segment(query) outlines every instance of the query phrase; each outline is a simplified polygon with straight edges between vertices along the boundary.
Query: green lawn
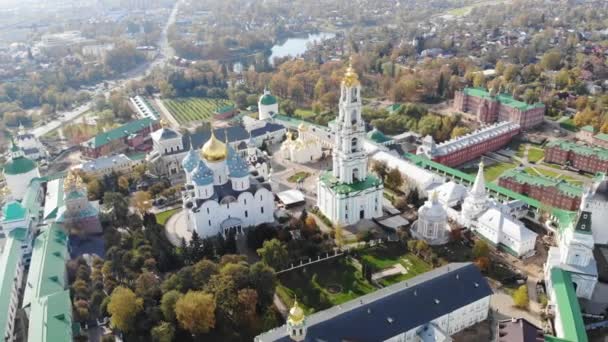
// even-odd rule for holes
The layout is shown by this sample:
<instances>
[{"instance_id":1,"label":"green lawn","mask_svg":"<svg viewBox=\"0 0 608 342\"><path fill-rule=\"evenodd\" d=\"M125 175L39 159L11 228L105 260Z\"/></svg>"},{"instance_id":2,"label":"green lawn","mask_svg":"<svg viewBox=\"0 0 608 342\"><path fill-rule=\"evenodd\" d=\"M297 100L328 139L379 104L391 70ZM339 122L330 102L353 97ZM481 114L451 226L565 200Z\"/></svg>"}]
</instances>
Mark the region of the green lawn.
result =
<instances>
[{"instance_id":1,"label":"green lawn","mask_svg":"<svg viewBox=\"0 0 608 342\"><path fill-rule=\"evenodd\" d=\"M295 110L295 116L296 116L302 119L306 120L317 115L310 109L299 108Z\"/></svg>"},{"instance_id":2,"label":"green lawn","mask_svg":"<svg viewBox=\"0 0 608 342\"><path fill-rule=\"evenodd\" d=\"M295 183L301 180L303 181L305 179L310 176L310 174L309 172L301 171L290 176L287 180L292 183Z\"/></svg>"},{"instance_id":3,"label":"green lawn","mask_svg":"<svg viewBox=\"0 0 608 342\"><path fill-rule=\"evenodd\" d=\"M402 265L408 270L407 274L400 274L384 278L379 281L384 287L416 276L431 270L432 267L427 263L415 255L407 252L404 245L394 244L390 244L367 249L359 252L362 259L365 262L372 265L378 271L389 268L398 263Z\"/></svg>"},{"instance_id":4,"label":"green lawn","mask_svg":"<svg viewBox=\"0 0 608 342\"><path fill-rule=\"evenodd\" d=\"M209 121L213 116L214 111L219 108L233 104L231 101L223 99L199 98L179 98L175 99L164 99L163 102L166 108L170 111L173 116L180 124L196 121Z\"/></svg>"},{"instance_id":5,"label":"green lawn","mask_svg":"<svg viewBox=\"0 0 608 342\"><path fill-rule=\"evenodd\" d=\"M485 166L484 171L485 179L487 182L491 182L495 180L500 177L500 175L506 171L517 167L517 165L513 163L501 162L489 166ZM467 168L462 170L462 171L471 175L476 175L478 171L477 167L472 168Z\"/></svg>"},{"instance_id":6,"label":"green lawn","mask_svg":"<svg viewBox=\"0 0 608 342\"><path fill-rule=\"evenodd\" d=\"M532 163L535 163L544 158L544 150L539 148L531 147L529 147L528 152L528 161Z\"/></svg>"},{"instance_id":7,"label":"green lawn","mask_svg":"<svg viewBox=\"0 0 608 342\"><path fill-rule=\"evenodd\" d=\"M577 132L578 130L578 129L574 123L573 119L571 118L568 119L560 123L560 127L573 132Z\"/></svg>"},{"instance_id":8,"label":"green lawn","mask_svg":"<svg viewBox=\"0 0 608 342\"><path fill-rule=\"evenodd\" d=\"M556 179L562 179L566 181L571 183L578 184L582 183L581 181L570 176L559 173L539 168L537 168L528 167L524 169L524 171L532 175L540 175Z\"/></svg>"},{"instance_id":9,"label":"green lawn","mask_svg":"<svg viewBox=\"0 0 608 342\"><path fill-rule=\"evenodd\" d=\"M360 271L348 257L341 257L309 266L278 275L280 284L277 288L277 294L288 307L292 303L295 296L308 312L319 311L348 301L376 290L376 288L367 282Z\"/></svg>"},{"instance_id":10,"label":"green lawn","mask_svg":"<svg viewBox=\"0 0 608 342\"><path fill-rule=\"evenodd\" d=\"M178 209L173 209L158 213L156 216L157 223L161 225L165 225L165 224L169 218L182 209L180 208L176 208Z\"/></svg>"}]
</instances>

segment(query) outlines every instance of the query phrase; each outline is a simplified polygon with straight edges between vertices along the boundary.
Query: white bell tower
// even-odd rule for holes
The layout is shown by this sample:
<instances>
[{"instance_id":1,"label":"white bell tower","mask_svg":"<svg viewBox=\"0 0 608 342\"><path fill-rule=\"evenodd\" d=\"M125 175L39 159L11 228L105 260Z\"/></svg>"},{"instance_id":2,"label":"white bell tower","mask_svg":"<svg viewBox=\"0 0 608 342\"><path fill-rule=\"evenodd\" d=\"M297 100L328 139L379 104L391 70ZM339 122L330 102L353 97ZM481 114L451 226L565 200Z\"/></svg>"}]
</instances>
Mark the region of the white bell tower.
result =
<instances>
[{"instance_id":1,"label":"white bell tower","mask_svg":"<svg viewBox=\"0 0 608 342\"><path fill-rule=\"evenodd\" d=\"M361 100L361 86L357 75L351 65L350 65L342 82L341 89L341 94L339 106L339 115L334 126L335 134L335 147L333 150L333 174L336 179L343 183L352 184L366 179L367 175L367 156L362 146L365 135L365 125L361 116L362 105Z\"/></svg>"}]
</instances>

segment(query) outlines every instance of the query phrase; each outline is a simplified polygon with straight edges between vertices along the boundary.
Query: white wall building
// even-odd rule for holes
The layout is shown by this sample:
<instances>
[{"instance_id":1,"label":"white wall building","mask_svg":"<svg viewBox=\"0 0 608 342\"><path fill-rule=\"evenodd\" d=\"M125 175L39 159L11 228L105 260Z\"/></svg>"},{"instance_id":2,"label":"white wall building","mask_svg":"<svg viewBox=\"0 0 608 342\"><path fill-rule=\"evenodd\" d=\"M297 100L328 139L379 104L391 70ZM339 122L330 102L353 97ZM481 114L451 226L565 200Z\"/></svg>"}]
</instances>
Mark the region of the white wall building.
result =
<instances>
[{"instance_id":1,"label":"white wall building","mask_svg":"<svg viewBox=\"0 0 608 342\"><path fill-rule=\"evenodd\" d=\"M241 233L245 228L274 221L274 197L269 184L259 182L250 176L248 165L231 147L217 139L213 133L211 137L203 146L199 153L191 148L183 160L182 165L186 175L186 189L183 193L183 206L187 213L188 221L191 229L195 229L201 237L215 236L219 233L226 234L231 230Z\"/></svg>"},{"instance_id":2,"label":"white wall building","mask_svg":"<svg viewBox=\"0 0 608 342\"><path fill-rule=\"evenodd\" d=\"M320 174L317 189L317 205L323 214L333 222L345 225L352 225L363 219L369 219L382 216L383 182L375 176L368 173L368 157L363 147L365 136L365 125L361 116L361 88L358 77L351 65L350 65L341 85L341 94L339 106L339 116L334 122L330 123L330 127L334 133L335 139L333 154L333 171Z\"/></svg>"},{"instance_id":3,"label":"white wall building","mask_svg":"<svg viewBox=\"0 0 608 342\"><path fill-rule=\"evenodd\" d=\"M606 175L601 175L583 195L581 201L581 209L590 212L593 218L591 230L596 244L608 244L608 227L606 227L605 222L608 222L608 180Z\"/></svg>"},{"instance_id":4,"label":"white wall building","mask_svg":"<svg viewBox=\"0 0 608 342\"><path fill-rule=\"evenodd\" d=\"M298 139L293 140L291 132L287 133L287 139L282 143L280 151L282 157L293 162L302 164L305 163L309 163L317 161L323 156L322 145L314 136L309 135L309 126L303 123L298 126Z\"/></svg>"},{"instance_id":5,"label":"white wall building","mask_svg":"<svg viewBox=\"0 0 608 342\"><path fill-rule=\"evenodd\" d=\"M2 274L0 277L0 329L3 341L16 341L15 326L15 320L19 307L19 303L24 274L24 269L25 265L24 258L24 247L27 247L27 229L23 228L19 228L12 231L7 237L6 242L0 255L0 266L2 270Z\"/></svg>"},{"instance_id":6,"label":"white wall building","mask_svg":"<svg viewBox=\"0 0 608 342\"><path fill-rule=\"evenodd\" d=\"M48 156L48 153L45 146L37 139L35 135L26 132L23 126L21 126L17 135L15 141L18 147L22 149L26 158L33 160L37 160L45 158Z\"/></svg>"},{"instance_id":7,"label":"white wall building","mask_svg":"<svg viewBox=\"0 0 608 342\"><path fill-rule=\"evenodd\" d=\"M431 245L439 245L447 243L449 240L449 236L450 228L448 224L448 215L442 203L439 202L437 192L433 192L430 199L426 201L424 205L419 208L418 213L418 220L415 222L411 231L414 237L425 240Z\"/></svg>"},{"instance_id":8,"label":"white wall building","mask_svg":"<svg viewBox=\"0 0 608 342\"><path fill-rule=\"evenodd\" d=\"M441 342L451 341L451 336L477 323L487 319L492 291L486 280L473 263L452 263L399 283L371 293L329 309L315 313L307 317L296 302L290 313L285 325L257 336L254 341L259 342L282 341L348 341L352 340L406 342L430 341Z\"/></svg>"},{"instance_id":9,"label":"white wall building","mask_svg":"<svg viewBox=\"0 0 608 342\"><path fill-rule=\"evenodd\" d=\"M258 120L269 120L274 116L279 113L279 107L278 102L275 96L271 95L270 90L269 92L266 88L263 95L259 98L258 105L258 114L259 112Z\"/></svg>"},{"instance_id":10,"label":"white wall building","mask_svg":"<svg viewBox=\"0 0 608 342\"><path fill-rule=\"evenodd\" d=\"M78 167L84 172L88 174L99 178L112 173L112 172L123 173L129 173L136 165L144 162L144 159L134 160L123 154L117 154L119 155L106 156L85 162Z\"/></svg>"},{"instance_id":11,"label":"white wall building","mask_svg":"<svg viewBox=\"0 0 608 342\"><path fill-rule=\"evenodd\" d=\"M23 197L31 181L35 178L40 177L40 172L35 162L25 157L23 150L20 148L13 142L10 152L10 160L4 165L3 172L7 185L13 199L21 200Z\"/></svg>"}]
</instances>

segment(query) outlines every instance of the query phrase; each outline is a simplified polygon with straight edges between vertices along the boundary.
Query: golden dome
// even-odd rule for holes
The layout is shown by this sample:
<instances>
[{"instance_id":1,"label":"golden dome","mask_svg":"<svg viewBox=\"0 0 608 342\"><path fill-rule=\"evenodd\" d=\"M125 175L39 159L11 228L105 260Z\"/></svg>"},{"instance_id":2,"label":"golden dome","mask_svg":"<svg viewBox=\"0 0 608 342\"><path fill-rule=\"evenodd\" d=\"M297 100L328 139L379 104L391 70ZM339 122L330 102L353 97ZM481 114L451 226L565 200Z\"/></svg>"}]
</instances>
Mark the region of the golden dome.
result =
<instances>
[{"instance_id":1,"label":"golden dome","mask_svg":"<svg viewBox=\"0 0 608 342\"><path fill-rule=\"evenodd\" d=\"M65 192L69 191L73 188L77 188L79 189L83 187L83 182L80 176L74 170L70 170L67 175L63 182L64 190Z\"/></svg>"},{"instance_id":2,"label":"golden dome","mask_svg":"<svg viewBox=\"0 0 608 342\"><path fill-rule=\"evenodd\" d=\"M208 161L213 162L222 161L227 158L228 150L227 145L215 137L213 130L211 130L211 137L203 146L200 153L201 157Z\"/></svg>"},{"instance_id":3,"label":"golden dome","mask_svg":"<svg viewBox=\"0 0 608 342\"><path fill-rule=\"evenodd\" d=\"M305 318L305 315L303 310L299 305L296 299L292 308L290 309L288 319L288 323L292 325L298 325L304 322Z\"/></svg>"},{"instance_id":4,"label":"golden dome","mask_svg":"<svg viewBox=\"0 0 608 342\"><path fill-rule=\"evenodd\" d=\"M343 80L344 85L348 87L358 86L360 84L358 76L356 72L352 66L352 59L350 64L348 68L347 69L344 77Z\"/></svg>"},{"instance_id":5,"label":"golden dome","mask_svg":"<svg viewBox=\"0 0 608 342\"><path fill-rule=\"evenodd\" d=\"M301 131L306 131L308 130L308 126L303 122L298 126L298 130Z\"/></svg>"}]
</instances>

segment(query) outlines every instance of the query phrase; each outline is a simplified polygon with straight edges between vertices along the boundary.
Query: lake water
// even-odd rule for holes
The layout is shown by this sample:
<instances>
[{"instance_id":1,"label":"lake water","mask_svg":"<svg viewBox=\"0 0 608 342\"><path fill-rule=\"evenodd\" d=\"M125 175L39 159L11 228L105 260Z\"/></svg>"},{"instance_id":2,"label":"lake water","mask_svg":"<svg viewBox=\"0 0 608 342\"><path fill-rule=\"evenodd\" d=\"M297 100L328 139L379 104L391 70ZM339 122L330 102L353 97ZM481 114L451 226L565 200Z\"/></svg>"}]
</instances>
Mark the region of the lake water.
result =
<instances>
[{"instance_id":1,"label":"lake water","mask_svg":"<svg viewBox=\"0 0 608 342\"><path fill-rule=\"evenodd\" d=\"M290 38L285 41L281 44L274 45L271 50L271 56L268 58L271 64L273 60L276 57L282 58L287 56L296 57L302 55L307 49L308 43L317 42L335 37L335 33L328 33L322 32L315 34L309 34L308 37L298 37Z\"/></svg>"}]
</instances>

